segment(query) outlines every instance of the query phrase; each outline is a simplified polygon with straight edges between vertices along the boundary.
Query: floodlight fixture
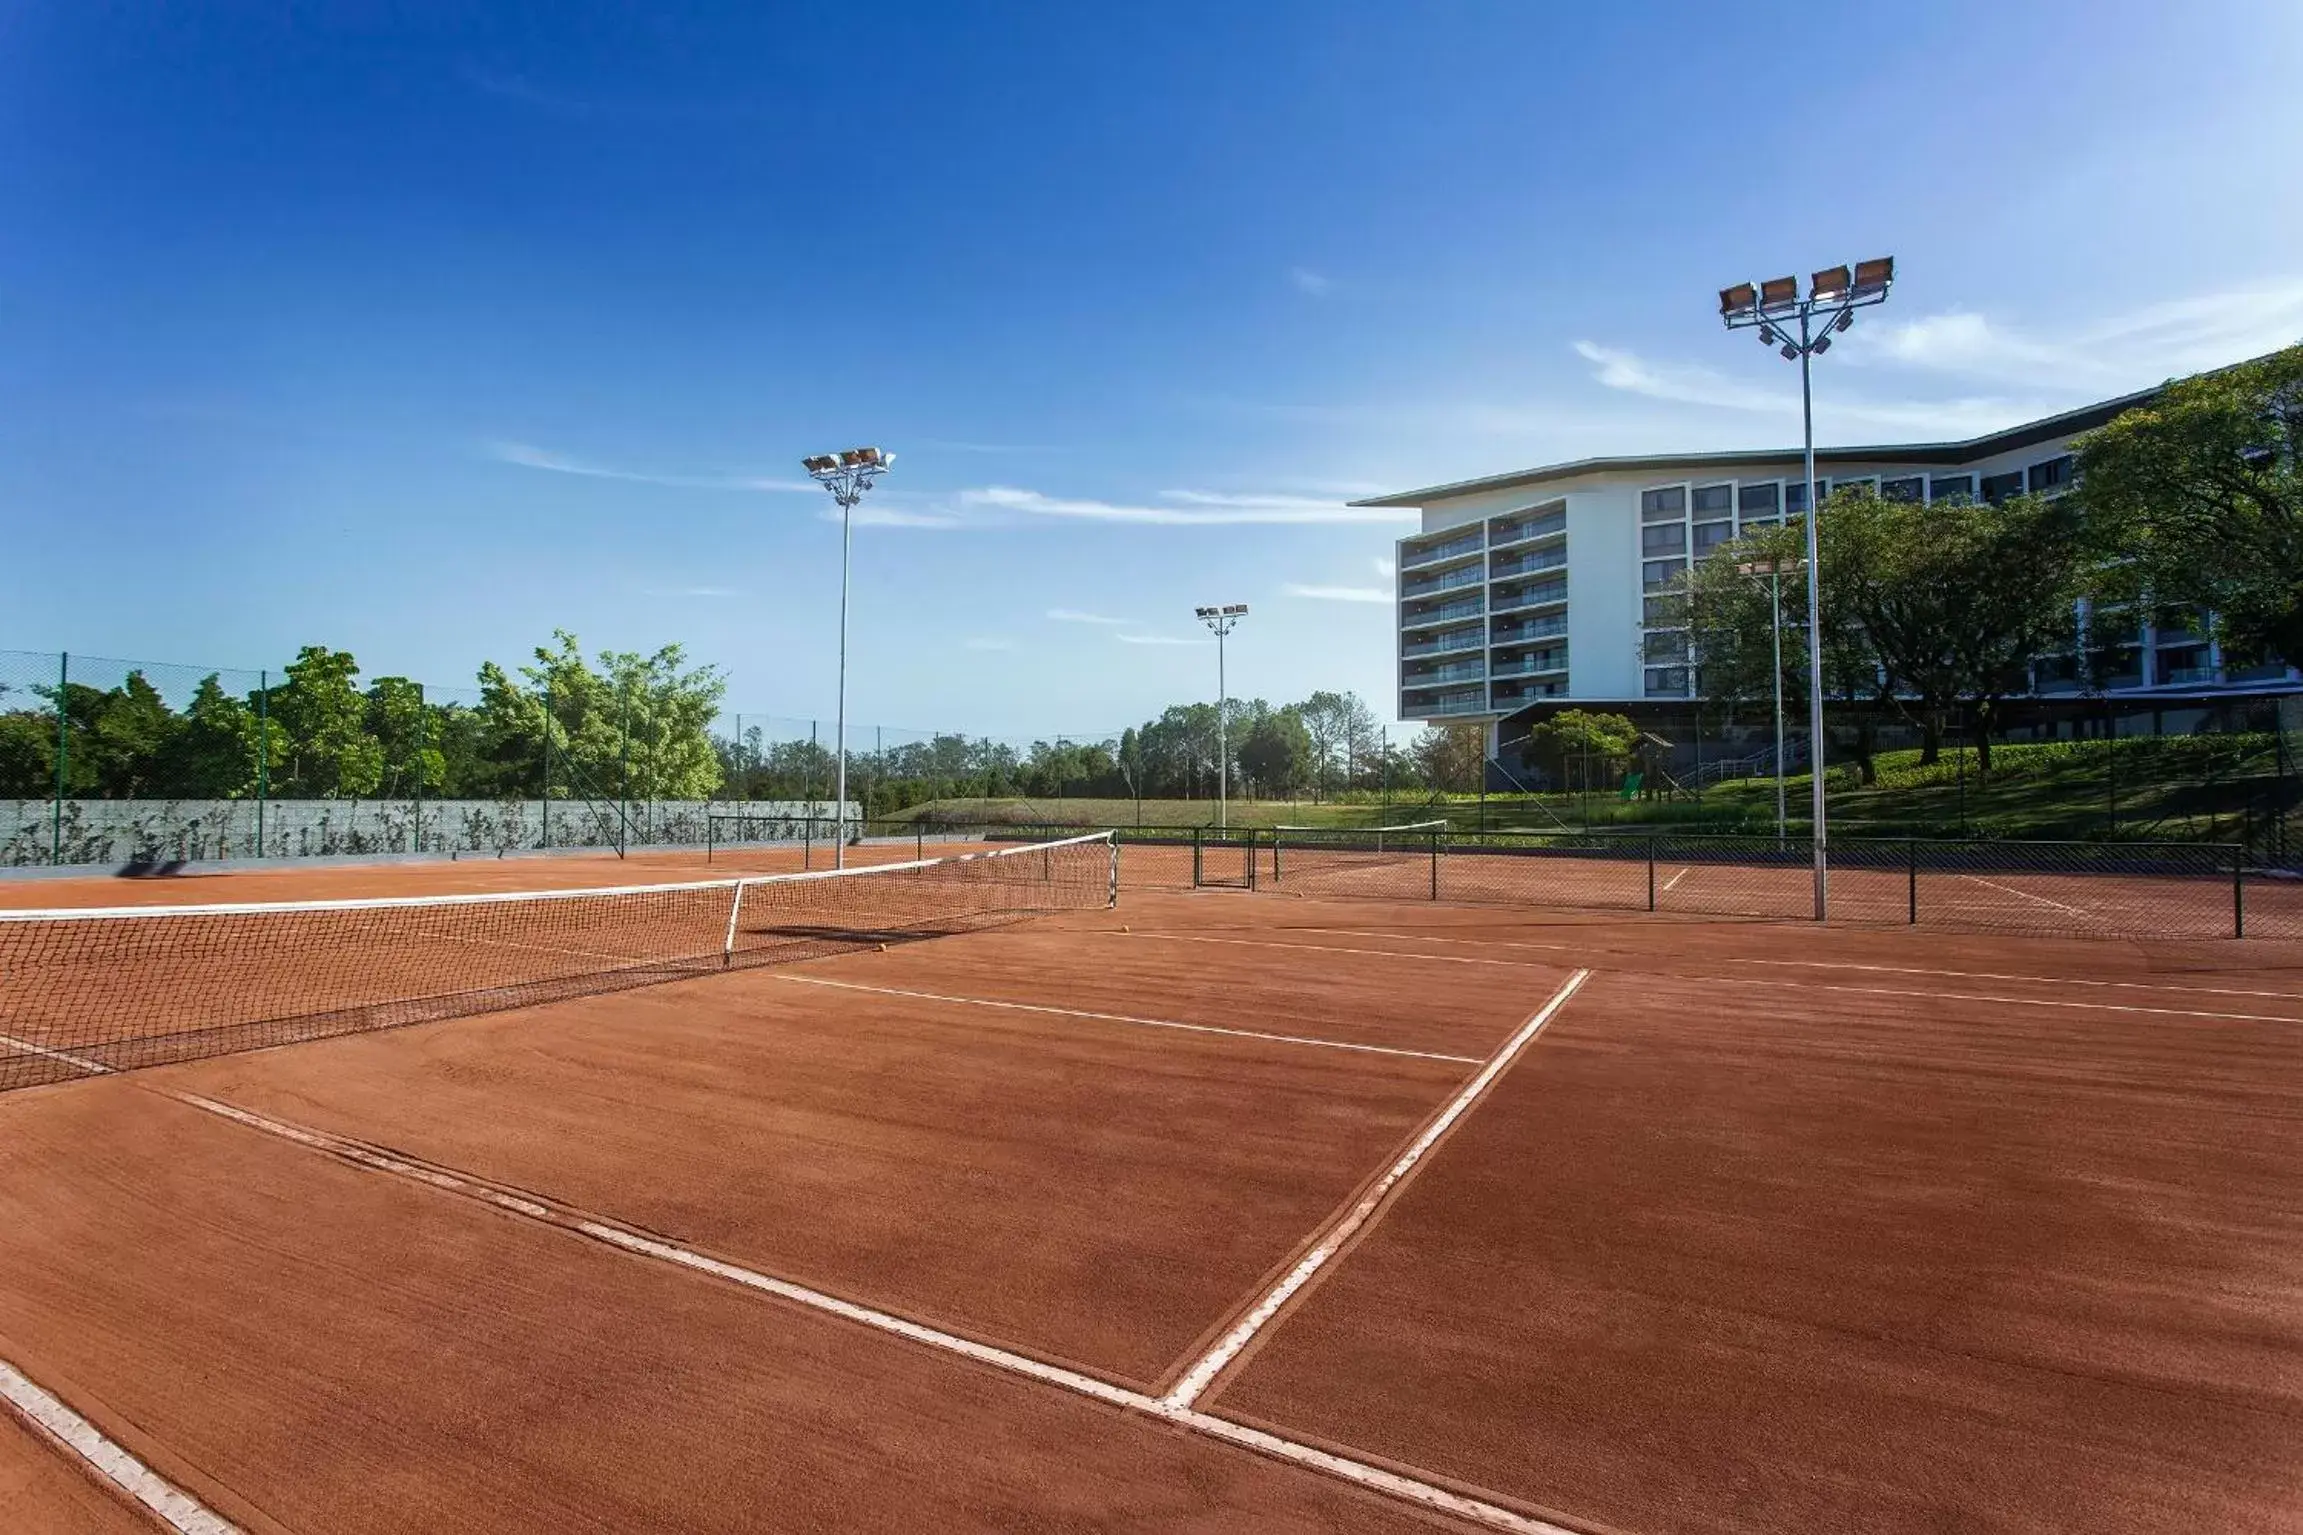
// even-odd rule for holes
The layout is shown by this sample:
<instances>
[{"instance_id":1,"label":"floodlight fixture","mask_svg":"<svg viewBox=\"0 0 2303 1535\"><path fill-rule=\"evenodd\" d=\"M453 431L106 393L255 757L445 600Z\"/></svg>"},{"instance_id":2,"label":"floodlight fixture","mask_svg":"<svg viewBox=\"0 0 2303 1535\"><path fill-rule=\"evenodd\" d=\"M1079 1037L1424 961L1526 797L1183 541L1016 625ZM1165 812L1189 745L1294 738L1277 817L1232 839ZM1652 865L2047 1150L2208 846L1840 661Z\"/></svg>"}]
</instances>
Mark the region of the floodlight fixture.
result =
<instances>
[{"instance_id":1,"label":"floodlight fixture","mask_svg":"<svg viewBox=\"0 0 2303 1535\"><path fill-rule=\"evenodd\" d=\"M1815 918L1822 921L1827 911L1827 825L1822 753L1824 734L1821 648L1812 638L1820 634L1818 517L1811 514L1816 474L1812 417L1812 359L1829 351L1833 336L1851 328L1853 310L1885 301L1896 275L1893 257L1880 257L1814 271L1804 298L1795 277L1772 278L1757 284L1756 302L1745 301L1754 285L1742 282L1720 290L1720 314L1727 329L1755 328L1762 342L1801 367L1805 475L1801 489L1807 554L1803 566L1815 576L1807 582L1809 650L1809 732L1811 760ZM1738 566L1743 575L1759 574L1756 568ZM1782 753L1779 739L1777 756L1780 775Z\"/></svg>"},{"instance_id":2,"label":"floodlight fixture","mask_svg":"<svg viewBox=\"0 0 2303 1535\"><path fill-rule=\"evenodd\" d=\"M845 708L845 672L848 643L848 619L852 541L852 511L880 474L892 466L894 455L876 447L863 447L804 457L802 463L807 473L830 491L841 510L842 534L836 730L835 832L835 867L844 867L847 830Z\"/></svg>"}]
</instances>

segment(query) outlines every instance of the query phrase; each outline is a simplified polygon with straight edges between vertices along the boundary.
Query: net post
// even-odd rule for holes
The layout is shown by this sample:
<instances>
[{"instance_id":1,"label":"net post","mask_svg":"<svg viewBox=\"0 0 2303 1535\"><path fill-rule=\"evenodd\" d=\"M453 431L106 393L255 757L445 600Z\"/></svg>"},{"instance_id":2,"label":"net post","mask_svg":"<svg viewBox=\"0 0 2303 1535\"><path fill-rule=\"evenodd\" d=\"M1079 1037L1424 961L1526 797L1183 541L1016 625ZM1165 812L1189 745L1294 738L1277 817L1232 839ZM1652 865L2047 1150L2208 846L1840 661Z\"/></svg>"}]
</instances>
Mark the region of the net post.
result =
<instances>
[{"instance_id":1,"label":"net post","mask_svg":"<svg viewBox=\"0 0 2303 1535\"><path fill-rule=\"evenodd\" d=\"M814 815L806 815L802 817L803 831L803 869L812 871Z\"/></svg>"},{"instance_id":2,"label":"net post","mask_svg":"<svg viewBox=\"0 0 2303 1535\"><path fill-rule=\"evenodd\" d=\"M268 793L269 732L268 725L268 671L260 671L256 697L258 730L255 857L260 860L265 856L265 816Z\"/></svg>"},{"instance_id":3,"label":"net post","mask_svg":"<svg viewBox=\"0 0 2303 1535\"><path fill-rule=\"evenodd\" d=\"M1918 918L1916 837L1907 837L1907 896L1908 906L1907 925L1916 925Z\"/></svg>"},{"instance_id":4,"label":"net post","mask_svg":"<svg viewBox=\"0 0 2303 1535\"><path fill-rule=\"evenodd\" d=\"M1194 826L1192 836L1192 885L1195 889L1201 887L1203 878L1203 828Z\"/></svg>"},{"instance_id":5,"label":"net post","mask_svg":"<svg viewBox=\"0 0 2303 1535\"><path fill-rule=\"evenodd\" d=\"M723 949L723 969L732 966L732 954L742 899L747 882L739 878L733 885L730 909L726 925Z\"/></svg>"},{"instance_id":6,"label":"net post","mask_svg":"<svg viewBox=\"0 0 2303 1535\"><path fill-rule=\"evenodd\" d=\"M924 860L925 856L924 847L924 823L915 824L915 855L917 859Z\"/></svg>"},{"instance_id":7,"label":"net post","mask_svg":"<svg viewBox=\"0 0 2303 1535\"><path fill-rule=\"evenodd\" d=\"M2242 842L2233 847L2233 935L2235 939L2244 937L2244 876L2246 844Z\"/></svg>"},{"instance_id":8,"label":"net post","mask_svg":"<svg viewBox=\"0 0 2303 1535\"><path fill-rule=\"evenodd\" d=\"M1119 901L1121 869L1120 865L1121 851L1118 838L1114 835L1109 840L1107 909L1116 909Z\"/></svg>"},{"instance_id":9,"label":"net post","mask_svg":"<svg viewBox=\"0 0 2303 1535\"><path fill-rule=\"evenodd\" d=\"M61 841L63 805L68 779L68 687L69 665L68 652L60 652L59 681L56 697L57 748L56 755L56 789L52 815L52 835L51 866L61 865Z\"/></svg>"},{"instance_id":10,"label":"net post","mask_svg":"<svg viewBox=\"0 0 2303 1535\"><path fill-rule=\"evenodd\" d=\"M707 867L713 862L715 849L717 817L707 808L706 814L707 824Z\"/></svg>"}]
</instances>

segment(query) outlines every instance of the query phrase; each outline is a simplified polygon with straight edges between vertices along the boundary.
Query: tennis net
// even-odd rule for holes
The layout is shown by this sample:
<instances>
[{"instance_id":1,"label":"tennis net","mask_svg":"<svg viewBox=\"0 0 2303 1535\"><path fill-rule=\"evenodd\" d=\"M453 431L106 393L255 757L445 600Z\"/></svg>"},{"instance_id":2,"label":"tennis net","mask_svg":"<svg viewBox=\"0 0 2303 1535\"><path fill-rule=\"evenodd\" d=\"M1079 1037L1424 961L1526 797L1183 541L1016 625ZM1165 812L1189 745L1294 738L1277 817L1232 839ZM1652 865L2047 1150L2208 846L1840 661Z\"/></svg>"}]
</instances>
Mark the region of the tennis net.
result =
<instances>
[{"instance_id":1,"label":"tennis net","mask_svg":"<svg viewBox=\"0 0 2303 1535\"><path fill-rule=\"evenodd\" d=\"M859 869L601 889L353 900L0 912L0 1089L500 1009L981 929L1050 912L1103 908L1117 901L1117 847L1107 832L1054 841Z\"/></svg>"},{"instance_id":2,"label":"tennis net","mask_svg":"<svg viewBox=\"0 0 2303 1535\"><path fill-rule=\"evenodd\" d=\"M1398 825L1369 827L1280 825L1272 828L1272 883L1302 893L1327 893L1339 888L1356 889L1374 880L1376 888L1398 885L1402 894L1413 895L1428 881L1428 868L1450 823L1436 819Z\"/></svg>"}]
</instances>

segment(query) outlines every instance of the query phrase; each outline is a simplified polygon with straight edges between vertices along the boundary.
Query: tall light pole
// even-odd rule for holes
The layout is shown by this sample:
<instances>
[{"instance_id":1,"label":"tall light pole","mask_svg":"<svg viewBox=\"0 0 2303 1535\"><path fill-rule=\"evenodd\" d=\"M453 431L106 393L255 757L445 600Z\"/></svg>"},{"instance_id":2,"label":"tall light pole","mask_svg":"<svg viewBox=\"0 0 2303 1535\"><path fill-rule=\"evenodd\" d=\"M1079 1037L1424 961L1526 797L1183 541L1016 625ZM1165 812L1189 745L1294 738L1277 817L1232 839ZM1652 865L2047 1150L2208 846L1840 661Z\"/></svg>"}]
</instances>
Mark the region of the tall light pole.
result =
<instances>
[{"instance_id":1,"label":"tall light pole","mask_svg":"<svg viewBox=\"0 0 2303 1535\"><path fill-rule=\"evenodd\" d=\"M1772 616L1774 735L1774 770L1779 846L1786 838L1786 800L1784 753L1785 738L1782 678L1780 580L1785 573L1795 574L1807 568L1804 560L1774 559L1739 562L1735 567L1738 574L1747 578L1765 576L1770 583Z\"/></svg>"},{"instance_id":2,"label":"tall light pole","mask_svg":"<svg viewBox=\"0 0 2303 1535\"><path fill-rule=\"evenodd\" d=\"M1217 636L1219 652L1219 695L1218 718L1219 742L1219 830L1228 827L1228 733L1227 729L1228 691L1225 670L1225 638L1248 611L1246 603L1195 608L1196 615Z\"/></svg>"},{"instance_id":3,"label":"tall light pole","mask_svg":"<svg viewBox=\"0 0 2303 1535\"><path fill-rule=\"evenodd\" d=\"M1832 336L1852 325L1854 309L1884 302L1894 279L1893 257L1857 262L1852 273L1845 265L1814 273L1804 299L1795 276L1737 284L1720 291L1720 314L1728 329L1757 328L1761 341L1801 367L1804 483L1801 493L1808 572L1807 599L1814 917L1821 922L1827 915L1826 813L1823 750L1823 690L1820 623L1817 484L1812 416L1811 359L1829 350ZM1797 340L1788 333L1791 321L1797 321Z\"/></svg>"},{"instance_id":4,"label":"tall light pole","mask_svg":"<svg viewBox=\"0 0 2303 1535\"><path fill-rule=\"evenodd\" d=\"M802 464L811 477L829 488L841 510L842 540L836 730L837 768L835 794L835 867L844 868L846 811L845 676L848 630L849 582L853 509L880 474L891 468L895 456L876 447L863 447L805 458Z\"/></svg>"}]
</instances>

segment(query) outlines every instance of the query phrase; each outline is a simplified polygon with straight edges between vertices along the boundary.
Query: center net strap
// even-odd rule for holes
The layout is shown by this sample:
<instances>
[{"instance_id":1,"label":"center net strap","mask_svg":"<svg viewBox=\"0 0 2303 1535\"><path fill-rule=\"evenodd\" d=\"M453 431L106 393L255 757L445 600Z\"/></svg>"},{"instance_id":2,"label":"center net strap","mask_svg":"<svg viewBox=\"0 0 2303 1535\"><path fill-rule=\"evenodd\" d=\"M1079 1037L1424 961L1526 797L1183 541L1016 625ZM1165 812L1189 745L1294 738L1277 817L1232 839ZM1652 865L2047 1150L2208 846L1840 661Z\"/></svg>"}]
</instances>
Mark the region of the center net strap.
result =
<instances>
[{"instance_id":1,"label":"center net strap","mask_svg":"<svg viewBox=\"0 0 2303 1535\"><path fill-rule=\"evenodd\" d=\"M772 964L977 930L1050 912L1099 909L1116 901L1115 844L1104 834L851 870L606 889L340 901L0 912L0 1089L635 987L743 966Z\"/></svg>"}]
</instances>

